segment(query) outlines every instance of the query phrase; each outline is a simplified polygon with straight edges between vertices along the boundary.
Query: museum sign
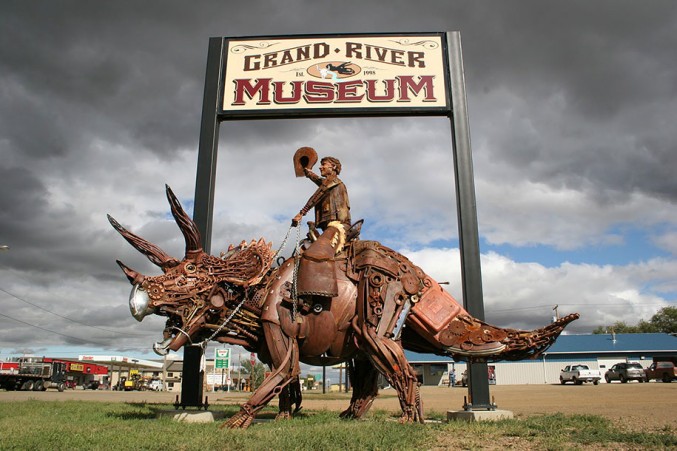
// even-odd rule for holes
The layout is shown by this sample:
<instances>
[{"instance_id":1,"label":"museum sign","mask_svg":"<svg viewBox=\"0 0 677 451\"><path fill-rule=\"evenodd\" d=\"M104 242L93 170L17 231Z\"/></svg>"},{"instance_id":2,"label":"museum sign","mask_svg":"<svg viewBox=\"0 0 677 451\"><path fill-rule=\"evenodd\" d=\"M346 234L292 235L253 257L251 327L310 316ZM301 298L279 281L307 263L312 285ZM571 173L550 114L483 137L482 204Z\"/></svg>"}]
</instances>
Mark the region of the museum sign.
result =
<instances>
[{"instance_id":1,"label":"museum sign","mask_svg":"<svg viewBox=\"0 0 677 451\"><path fill-rule=\"evenodd\" d=\"M288 110L335 114L342 109L355 110L367 109L379 114L390 111L396 114L401 110L428 112L446 111L449 103L447 92L445 46L442 33L414 35L370 35L257 38L238 39L230 37L224 47L221 114L229 114L282 111Z\"/></svg>"}]
</instances>

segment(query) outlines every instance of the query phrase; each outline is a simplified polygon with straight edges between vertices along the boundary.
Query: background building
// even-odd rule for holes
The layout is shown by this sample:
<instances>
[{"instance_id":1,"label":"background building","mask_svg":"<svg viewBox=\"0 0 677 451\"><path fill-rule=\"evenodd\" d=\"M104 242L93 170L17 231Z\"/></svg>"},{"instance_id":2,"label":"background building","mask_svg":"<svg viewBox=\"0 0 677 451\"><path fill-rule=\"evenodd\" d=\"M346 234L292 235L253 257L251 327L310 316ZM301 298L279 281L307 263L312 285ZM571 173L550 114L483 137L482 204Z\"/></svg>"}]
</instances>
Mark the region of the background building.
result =
<instances>
[{"instance_id":1,"label":"background building","mask_svg":"<svg viewBox=\"0 0 677 451\"><path fill-rule=\"evenodd\" d=\"M491 363L495 368L496 384L548 384L559 383L560 370L567 365L576 364L586 364L592 369L598 369L603 373L615 363L624 362L639 362L645 369L655 360L668 360L677 358L677 337L669 334L657 333L645 334L615 334L561 335L550 349L537 359L512 362L501 362ZM448 373L455 369L457 381L461 381L462 374L468 366L464 361L456 362L450 358L427 354L422 354L406 351L407 358L417 371L421 382L425 385L448 385Z\"/></svg>"}]
</instances>

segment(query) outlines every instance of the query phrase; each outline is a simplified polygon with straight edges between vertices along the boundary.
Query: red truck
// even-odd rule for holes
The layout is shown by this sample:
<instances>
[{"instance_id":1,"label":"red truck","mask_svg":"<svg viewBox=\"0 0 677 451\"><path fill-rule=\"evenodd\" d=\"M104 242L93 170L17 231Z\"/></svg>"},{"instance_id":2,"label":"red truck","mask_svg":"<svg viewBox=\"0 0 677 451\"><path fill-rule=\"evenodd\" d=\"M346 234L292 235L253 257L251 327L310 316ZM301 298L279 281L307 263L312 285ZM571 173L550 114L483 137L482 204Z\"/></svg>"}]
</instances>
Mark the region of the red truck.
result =
<instances>
[{"instance_id":1,"label":"red truck","mask_svg":"<svg viewBox=\"0 0 677 451\"><path fill-rule=\"evenodd\" d=\"M65 389L66 371L66 363L59 361L46 361L42 359L32 358L21 358L16 362L4 362L0 368L0 388L10 391L17 390L26 390L43 391L49 388L55 388L61 392Z\"/></svg>"},{"instance_id":2,"label":"red truck","mask_svg":"<svg viewBox=\"0 0 677 451\"><path fill-rule=\"evenodd\" d=\"M645 369L646 379L649 380L656 379L668 383L673 380L677 380L677 369L674 363L669 361L658 361L652 363L650 367Z\"/></svg>"}]
</instances>

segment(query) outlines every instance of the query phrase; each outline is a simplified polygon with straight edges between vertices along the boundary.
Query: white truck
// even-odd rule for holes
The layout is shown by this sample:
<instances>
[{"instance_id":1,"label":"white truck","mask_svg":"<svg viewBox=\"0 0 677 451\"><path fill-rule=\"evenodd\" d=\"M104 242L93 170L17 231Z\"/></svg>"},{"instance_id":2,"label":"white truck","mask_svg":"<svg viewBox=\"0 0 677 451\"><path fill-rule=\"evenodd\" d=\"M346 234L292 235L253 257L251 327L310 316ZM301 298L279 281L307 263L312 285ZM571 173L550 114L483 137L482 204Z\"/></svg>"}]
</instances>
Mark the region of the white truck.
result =
<instances>
[{"instance_id":1,"label":"white truck","mask_svg":"<svg viewBox=\"0 0 677 451\"><path fill-rule=\"evenodd\" d=\"M591 382L595 385L598 385L602 377L601 372L602 371L590 369L587 365L581 364L574 365L569 365L561 370L559 379L561 384L563 385L568 382L572 382L576 385L580 385L584 382Z\"/></svg>"},{"instance_id":2,"label":"white truck","mask_svg":"<svg viewBox=\"0 0 677 451\"><path fill-rule=\"evenodd\" d=\"M163 391L164 386L162 381L157 379L152 379L148 384L148 389L154 391Z\"/></svg>"}]
</instances>

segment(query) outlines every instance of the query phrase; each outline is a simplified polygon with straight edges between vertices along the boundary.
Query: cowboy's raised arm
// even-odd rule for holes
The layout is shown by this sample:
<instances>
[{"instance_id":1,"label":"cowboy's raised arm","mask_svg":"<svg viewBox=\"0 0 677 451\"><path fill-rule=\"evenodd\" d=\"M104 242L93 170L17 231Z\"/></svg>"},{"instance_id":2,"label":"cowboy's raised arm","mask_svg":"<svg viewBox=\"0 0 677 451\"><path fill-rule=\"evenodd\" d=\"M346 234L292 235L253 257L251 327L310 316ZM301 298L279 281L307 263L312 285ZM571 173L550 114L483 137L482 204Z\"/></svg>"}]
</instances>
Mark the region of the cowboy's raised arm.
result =
<instances>
[{"instance_id":1,"label":"cowboy's raised arm","mask_svg":"<svg viewBox=\"0 0 677 451\"><path fill-rule=\"evenodd\" d=\"M321 186L323 180L324 179L313 172L313 171L309 169L304 167L304 172L305 176L315 183L316 185Z\"/></svg>"}]
</instances>

